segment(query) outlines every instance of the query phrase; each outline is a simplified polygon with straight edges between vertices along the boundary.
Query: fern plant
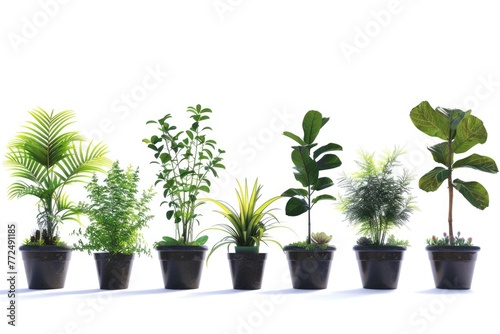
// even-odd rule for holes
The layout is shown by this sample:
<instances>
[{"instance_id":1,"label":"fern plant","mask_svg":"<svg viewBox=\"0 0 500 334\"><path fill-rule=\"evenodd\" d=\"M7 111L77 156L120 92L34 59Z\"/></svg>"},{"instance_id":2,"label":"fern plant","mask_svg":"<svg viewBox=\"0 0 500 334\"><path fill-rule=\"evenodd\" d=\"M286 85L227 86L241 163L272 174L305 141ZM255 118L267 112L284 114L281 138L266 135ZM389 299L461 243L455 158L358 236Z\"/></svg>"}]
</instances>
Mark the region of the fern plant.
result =
<instances>
[{"instance_id":1,"label":"fern plant","mask_svg":"<svg viewBox=\"0 0 500 334\"><path fill-rule=\"evenodd\" d=\"M129 165L126 170L120 167L119 161L115 161L101 185L96 173L85 187L88 193L88 202L79 202L78 211L89 217L90 223L85 229L80 228L73 233L80 238L73 248L75 250L91 252L99 251L108 252L112 255L119 254L129 255L134 253L151 255L142 234L141 230L147 227L153 216L148 214L150 210L149 204L155 194L152 188L139 192L139 169Z\"/></svg>"},{"instance_id":2,"label":"fern plant","mask_svg":"<svg viewBox=\"0 0 500 334\"><path fill-rule=\"evenodd\" d=\"M77 131L69 131L70 125L75 122L75 113L70 110L58 112L48 112L39 107L29 112L31 119L27 121L23 128L8 145L5 163L15 181L8 188L8 195L9 199L32 196L38 199L37 205L38 209L37 221L38 229L23 243L29 245L61 245L65 243L59 238L59 226L68 220L79 221L75 210L76 205L65 191L66 186L77 183L85 183L97 172L102 172L112 163L106 156L108 150L105 144L89 142Z\"/></svg>"},{"instance_id":3,"label":"fern plant","mask_svg":"<svg viewBox=\"0 0 500 334\"><path fill-rule=\"evenodd\" d=\"M393 235L389 235L390 230L406 225L415 209L414 196L411 195L411 185L412 177L404 167L399 174L394 170L403 166L396 160L403 152L397 148L391 152L388 152L378 160L373 153L360 152L360 159L357 163L359 170L350 175L344 174L338 185L345 190L345 194L339 197L339 208L345 215L347 221L358 228L358 233L363 236L356 241L360 245L409 245L406 241L396 239Z\"/></svg>"}]
</instances>

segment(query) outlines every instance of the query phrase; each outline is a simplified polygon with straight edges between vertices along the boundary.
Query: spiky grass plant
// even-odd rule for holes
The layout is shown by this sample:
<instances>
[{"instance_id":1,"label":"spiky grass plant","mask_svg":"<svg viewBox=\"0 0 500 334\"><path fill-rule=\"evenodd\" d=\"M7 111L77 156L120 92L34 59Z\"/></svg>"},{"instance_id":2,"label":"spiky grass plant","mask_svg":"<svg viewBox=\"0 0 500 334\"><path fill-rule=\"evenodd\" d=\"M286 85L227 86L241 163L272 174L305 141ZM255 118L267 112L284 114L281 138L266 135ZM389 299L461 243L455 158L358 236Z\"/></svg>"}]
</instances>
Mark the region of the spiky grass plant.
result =
<instances>
[{"instance_id":1,"label":"spiky grass plant","mask_svg":"<svg viewBox=\"0 0 500 334\"><path fill-rule=\"evenodd\" d=\"M345 190L345 194L339 197L339 208L345 215L347 221L357 227L359 233L363 236L358 240L364 244L381 245L387 244L386 239L394 242L395 238L388 235L393 228L404 226L409 220L412 213L415 209L414 198L411 194L410 184L413 178L405 168L399 163L398 158L404 152L396 147L392 152L387 152L377 160L374 153L359 152L360 160L356 161L360 169L351 175L344 174L338 185ZM395 173L396 168L402 169L399 174Z\"/></svg>"},{"instance_id":2,"label":"spiky grass plant","mask_svg":"<svg viewBox=\"0 0 500 334\"><path fill-rule=\"evenodd\" d=\"M239 181L237 181L238 186L235 190L237 198L238 207L233 206L227 202L210 198L204 198L203 200L216 204L221 210L215 210L230 222L226 223L217 224L206 230L215 230L223 232L227 234L213 246L207 257L207 262L213 252L226 244L228 248L231 244L238 246L255 246L259 247L261 242L265 244L272 242L282 248L281 244L270 236L268 232L273 229L284 226L280 225L278 218L273 214L274 208L269 208L271 204L281 198L281 196L275 196L271 198L259 205L257 203L261 196L261 191L262 187L256 179L251 190L246 179L243 187Z\"/></svg>"}]
</instances>

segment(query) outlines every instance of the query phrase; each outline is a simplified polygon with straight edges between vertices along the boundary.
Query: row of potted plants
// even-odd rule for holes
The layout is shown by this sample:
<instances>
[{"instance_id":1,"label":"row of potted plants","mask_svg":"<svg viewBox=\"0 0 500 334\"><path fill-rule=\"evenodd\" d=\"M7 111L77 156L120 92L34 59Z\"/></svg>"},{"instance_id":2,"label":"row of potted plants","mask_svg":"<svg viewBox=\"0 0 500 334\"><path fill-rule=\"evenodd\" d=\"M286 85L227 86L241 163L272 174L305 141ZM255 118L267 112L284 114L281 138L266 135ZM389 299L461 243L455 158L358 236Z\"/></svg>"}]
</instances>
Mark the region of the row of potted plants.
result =
<instances>
[{"instance_id":1,"label":"row of potted plants","mask_svg":"<svg viewBox=\"0 0 500 334\"><path fill-rule=\"evenodd\" d=\"M304 114L300 136L287 131L282 134L293 140L291 155L293 175L299 185L259 203L262 187L257 178L252 185L238 182L235 207L227 201L208 197L213 179L224 166L222 162L225 151L218 148L216 142L207 135L213 130L206 124L212 111L197 105L186 109L192 121L190 128L181 131L171 123L172 114L146 123L155 126L155 134L143 141L154 154L151 163L157 166L156 183L146 190L139 191L139 170L130 166L123 168L118 161L112 161L106 157L108 150L105 144L88 142L76 131L69 130L75 115L72 111L48 112L40 108L30 112L32 118L8 145L5 161L14 179L8 189L9 199L30 195L38 199L37 230L20 246L30 290L63 288L72 250L86 251L94 254L101 289L127 289L134 255L151 255L141 232L153 218L148 207L158 187L164 200L159 204L166 208L165 219L174 222L175 232L174 236L164 236L153 244L159 255L165 289L195 289L199 287L203 266L218 248L226 247L234 289L260 289L267 254L259 252L260 243L274 243L285 252L294 289L326 289L335 247L330 244L332 238L326 232L312 232L311 211L319 202L337 200L339 210L344 213L347 221L357 227L361 236L354 246L364 289L397 289L401 262L408 243L395 237L391 231L408 223L415 208L415 198L411 195L413 177L397 159L404 152L397 148L378 158L374 153L361 152L357 163L359 170L351 174L344 174L338 185L346 192L338 198L324 192L335 184L324 172L340 167L342 163L336 152L343 150L340 145L331 142L319 145L316 140L329 119L313 109ZM410 119L418 130L442 141L428 148L435 162L441 164L418 179L419 188L425 191L436 191L446 181L448 188L448 233L442 238L429 237L427 248L436 288L451 289L470 289L478 247L453 232L453 198L455 189L475 207L482 210L489 206L488 192L480 183L452 178L456 169L469 168L490 173L499 172L493 158L474 153L456 161L455 156L487 141L487 132L481 120L467 111L443 108L432 108L426 100L410 110ZM288 217L306 215L308 230L306 239L283 246L269 233L274 229L287 227L281 224L272 207L280 198L287 198L285 212ZM60 239L59 228L67 220L80 221L80 215L88 216L90 223L73 231L79 241L70 247ZM213 204L224 220L195 234L195 228L200 222L200 205ZM66 191L68 185L82 183L87 192L87 201L74 203ZM209 253L206 245L209 231L223 232L225 236L213 245ZM99 173L106 176L102 183L98 177Z\"/></svg>"}]
</instances>

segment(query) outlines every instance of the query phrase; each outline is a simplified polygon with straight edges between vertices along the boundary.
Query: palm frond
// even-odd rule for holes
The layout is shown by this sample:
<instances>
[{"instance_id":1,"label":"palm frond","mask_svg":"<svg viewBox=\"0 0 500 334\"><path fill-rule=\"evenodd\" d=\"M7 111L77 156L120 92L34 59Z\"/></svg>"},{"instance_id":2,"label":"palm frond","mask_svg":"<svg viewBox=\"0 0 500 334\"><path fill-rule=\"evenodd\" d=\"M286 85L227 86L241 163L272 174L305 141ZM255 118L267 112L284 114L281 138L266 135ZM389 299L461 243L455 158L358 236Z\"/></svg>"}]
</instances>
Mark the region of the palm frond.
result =
<instances>
[{"instance_id":1,"label":"palm frond","mask_svg":"<svg viewBox=\"0 0 500 334\"><path fill-rule=\"evenodd\" d=\"M111 165L111 161L104 156L108 153L107 147L102 143L95 144L86 142L84 137L76 131L69 131L68 127L74 123L75 113L69 109L59 112L48 112L39 107L29 112L31 119L27 121L22 130L8 143L5 164L10 171L14 181L8 186L8 195L10 199L31 195L40 199L39 204L41 208L37 219L42 225L47 224L47 234L55 231L58 224L66 220L77 220L73 210L74 205L63 192L63 188L68 184L84 180L97 172L104 172L103 168ZM47 240L53 240L53 234Z\"/></svg>"}]
</instances>

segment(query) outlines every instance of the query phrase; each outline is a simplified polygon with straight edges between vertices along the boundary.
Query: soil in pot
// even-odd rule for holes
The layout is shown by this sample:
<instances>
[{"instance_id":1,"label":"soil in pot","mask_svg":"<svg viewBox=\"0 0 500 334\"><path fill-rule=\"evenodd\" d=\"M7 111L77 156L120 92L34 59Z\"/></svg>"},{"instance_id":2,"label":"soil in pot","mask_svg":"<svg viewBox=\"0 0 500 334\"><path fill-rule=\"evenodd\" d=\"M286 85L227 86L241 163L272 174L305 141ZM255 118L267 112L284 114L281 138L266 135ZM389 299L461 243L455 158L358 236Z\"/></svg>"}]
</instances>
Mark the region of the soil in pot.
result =
<instances>
[{"instance_id":1,"label":"soil in pot","mask_svg":"<svg viewBox=\"0 0 500 334\"><path fill-rule=\"evenodd\" d=\"M64 287L72 251L70 247L64 246L20 246L19 250L21 251L29 289L59 289Z\"/></svg>"},{"instance_id":2,"label":"soil in pot","mask_svg":"<svg viewBox=\"0 0 500 334\"><path fill-rule=\"evenodd\" d=\"M123 254L116 254L112 255L109 253L94 253L100 289L108 290L127 289L129 285L131 271L134 258L134 254L125 255Z\"/></svg>"},{"instance_id":3,"label":"soil in pot","mask_svg":"<svg viewBox=\"0 0 500 334\"><path fill-rule=\"evenodd\" d=\"M267 257L267 253L257 253L245 252L243 253L228 253L228 257L230 268L233 286L234 289L247 290L255 290L261 288L265 263Z\"/></svg>"},{"instance_id":4,"label":"soil in pot","mask_svg":"<svg viewBox=\"0 0 500 334\"><path fill-rule=\"evenodd\" d=\"M470 289L471 287L475 265L480 247L476 246L426 246L430 262L436 289Z\"/></svg>"},{"instance_id":5,"label":"soil in pot","mask_svg":"<svg viewBox=\"0 0 500 334\"><path fill-rule=\"evenodd\" d=\"M396 289L398 285L403 255L407 247L401 246L363 246L357 245L352 248L355 251L363 288L368 289Z\"/></svg>"},{"instance_id":6,"label":"soil in pot","mask_svg":"<svg viewBox=\"0 0 500 334\"><path fill-rule=\"evenodd\" d=\"M206 246L159 246L156 248L158 252L161 264L162 274L164 285L166 289L195 289L199 288L205 258L208 247Z\"/></svg>"},{"instance_id":7,"label":"soil in pot","mask_svg":"<svg viewBox=\"0 0 500 334\"><path fill-rule=\"evenodd\" d=\"M294 246L285 246L284 248L288 262L292 283L293 289L327 289L332 261L334 252L337 249L333 246L328 246L326 249L306 250L302 248Z\"/></svg>"}]
</instances>

